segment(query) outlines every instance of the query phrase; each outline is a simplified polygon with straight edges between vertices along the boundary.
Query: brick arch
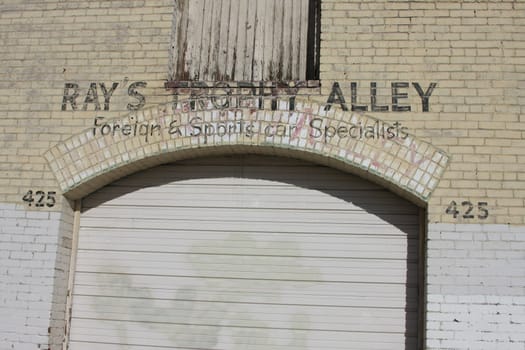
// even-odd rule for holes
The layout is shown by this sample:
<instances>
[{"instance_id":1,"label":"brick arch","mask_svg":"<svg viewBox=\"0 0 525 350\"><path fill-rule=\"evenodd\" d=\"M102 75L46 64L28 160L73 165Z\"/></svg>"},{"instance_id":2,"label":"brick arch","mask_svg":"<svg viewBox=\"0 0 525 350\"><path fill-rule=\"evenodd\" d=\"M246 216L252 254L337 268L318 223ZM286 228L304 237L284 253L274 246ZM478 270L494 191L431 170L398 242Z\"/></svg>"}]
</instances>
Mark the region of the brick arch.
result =
<instances>
[{"instance_id":1,"label":"brick arch","mask_svg":"<svg viewBox=\"0 0 525 350\"><path fill-rule=\"evenodd\" d=\"M327 112L324 106L308 102L296 101L294 110L290 112L288 102L280 101L274 110L251 108L222 109L213 101L202 103L181 101L175 104L159 105L114 119L95 118L92 127L49 149L45 155L64 195L71 199L78 199L107 184L125 175L160 164L194 157L243 153L255 153L299 158L326 165L361 176L386 187L419 205L425 205L440 179L448 162L448 156L441 150L407 133L398 125L390 125L370 116L332 109Z\"/></svg>"}]
</instances>

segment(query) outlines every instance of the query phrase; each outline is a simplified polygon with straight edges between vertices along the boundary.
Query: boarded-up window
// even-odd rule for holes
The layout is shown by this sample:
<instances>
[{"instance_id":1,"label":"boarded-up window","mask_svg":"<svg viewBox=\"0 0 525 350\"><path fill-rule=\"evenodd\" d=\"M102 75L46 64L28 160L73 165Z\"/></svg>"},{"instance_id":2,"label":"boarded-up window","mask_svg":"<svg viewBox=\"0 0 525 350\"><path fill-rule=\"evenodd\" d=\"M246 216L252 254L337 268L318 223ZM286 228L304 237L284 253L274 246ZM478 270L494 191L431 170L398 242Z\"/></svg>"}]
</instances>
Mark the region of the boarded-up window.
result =
<instances>
[{"instance_id":1,"label":"boarded-up window","mask_svg":"<svg viewBox=\"0 0 525 350\"><path fill-rule=\"evenodd\" d=\"M176 4L170 72L170 80L231 81L254 81L313 80L318 79L319 23L319 0L175 0Z\"/></svg>"}]
</instances>

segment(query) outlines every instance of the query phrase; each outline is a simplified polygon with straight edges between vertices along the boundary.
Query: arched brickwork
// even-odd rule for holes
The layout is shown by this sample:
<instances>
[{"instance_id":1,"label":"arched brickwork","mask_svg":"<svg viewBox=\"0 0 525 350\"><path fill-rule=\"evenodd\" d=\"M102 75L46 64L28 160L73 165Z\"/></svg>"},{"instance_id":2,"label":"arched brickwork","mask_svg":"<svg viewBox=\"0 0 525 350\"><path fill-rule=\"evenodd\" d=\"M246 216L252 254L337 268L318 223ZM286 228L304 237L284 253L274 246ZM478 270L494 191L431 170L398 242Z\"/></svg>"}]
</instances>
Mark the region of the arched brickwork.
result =
<instances>
[{"instance_id":1,"label":"arched brickwork","mask_svg":"<svg viewBox=\"0 0 525 350\"><path fill-rule=\"evenodd\" d=\"M192 103L187 100L173 104L161 105L129 114L122 118L107 120L101 117L95 118L92 127L51 148L45 155L64 195L71 199L77 199L125 175L163 163L194 157L235 153L258 153L299 158L323 164L356 174L378 183L423 206L437 185L448 162L448 157L443 151L409 134L400 125L389 125L370 116L332 109L327 112L325 107L314 103L296 101L294 110L290 112L288 102L280 101L274 110L263 110L252 107L222 109L213 101Z\"/></svg>"}]
</instances>

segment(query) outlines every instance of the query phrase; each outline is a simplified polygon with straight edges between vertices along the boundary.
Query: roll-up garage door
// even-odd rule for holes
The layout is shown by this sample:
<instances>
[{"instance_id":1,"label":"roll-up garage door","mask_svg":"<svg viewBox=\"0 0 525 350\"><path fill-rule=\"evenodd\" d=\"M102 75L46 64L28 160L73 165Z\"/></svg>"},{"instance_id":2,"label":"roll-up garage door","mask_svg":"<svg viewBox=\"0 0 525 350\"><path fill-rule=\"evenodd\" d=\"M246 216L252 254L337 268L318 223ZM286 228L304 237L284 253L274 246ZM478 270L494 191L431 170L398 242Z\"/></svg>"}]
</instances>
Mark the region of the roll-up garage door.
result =
<instances>
[{"instance_id":1,"label":"roll-up garage door","mask_svg":"<svg viewBox=\"0 0 525 350\"><path fill-rule=\"evenodd\" d=\"M159 349L246 349L252 350L337 349L415 349L417 344L418 310L418 211L415 206L378 186L354 176L324 167L292 160L250 156L194 160L162 166L124 178L83 199L73 296L70 344L71 350L114 349L148 350Z\"/></svg>"}]
</instances>

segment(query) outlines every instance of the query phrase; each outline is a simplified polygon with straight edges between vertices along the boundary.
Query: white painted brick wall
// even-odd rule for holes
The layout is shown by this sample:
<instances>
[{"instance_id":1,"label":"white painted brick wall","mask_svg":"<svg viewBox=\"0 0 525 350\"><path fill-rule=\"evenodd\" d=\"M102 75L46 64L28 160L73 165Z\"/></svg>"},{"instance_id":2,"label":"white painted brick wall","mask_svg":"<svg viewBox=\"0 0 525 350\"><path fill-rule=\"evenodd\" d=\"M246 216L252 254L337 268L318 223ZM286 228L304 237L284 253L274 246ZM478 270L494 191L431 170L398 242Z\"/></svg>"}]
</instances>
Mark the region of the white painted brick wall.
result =
<instances>
[{"instance_id":1,"label":"white painted brick wall","mask_svg":"<svg viewBox=\"0 0 525 350\"><path fill-rule=\"evenodd\" d=\"M14 349L18 350L33 349L47 349L49 342L48 330L52 311L55 270L58 235L60 227L60 213L54 212L46 212L26 211L23 206L12 204L0 204L0 349Z\"/></svg>"},{"instance_id":2,"label":"white painted brick wall","mask_svg":"<svg viewBox=\"0 0 525 350\"><path fill-rule=\"evenodd\" d=\"M428 349L525 349L525 227L519 227L506 225L458 224L430 224L428 231L427 270L427 313L426 332Z\"/></svg>"}]
</instances>

